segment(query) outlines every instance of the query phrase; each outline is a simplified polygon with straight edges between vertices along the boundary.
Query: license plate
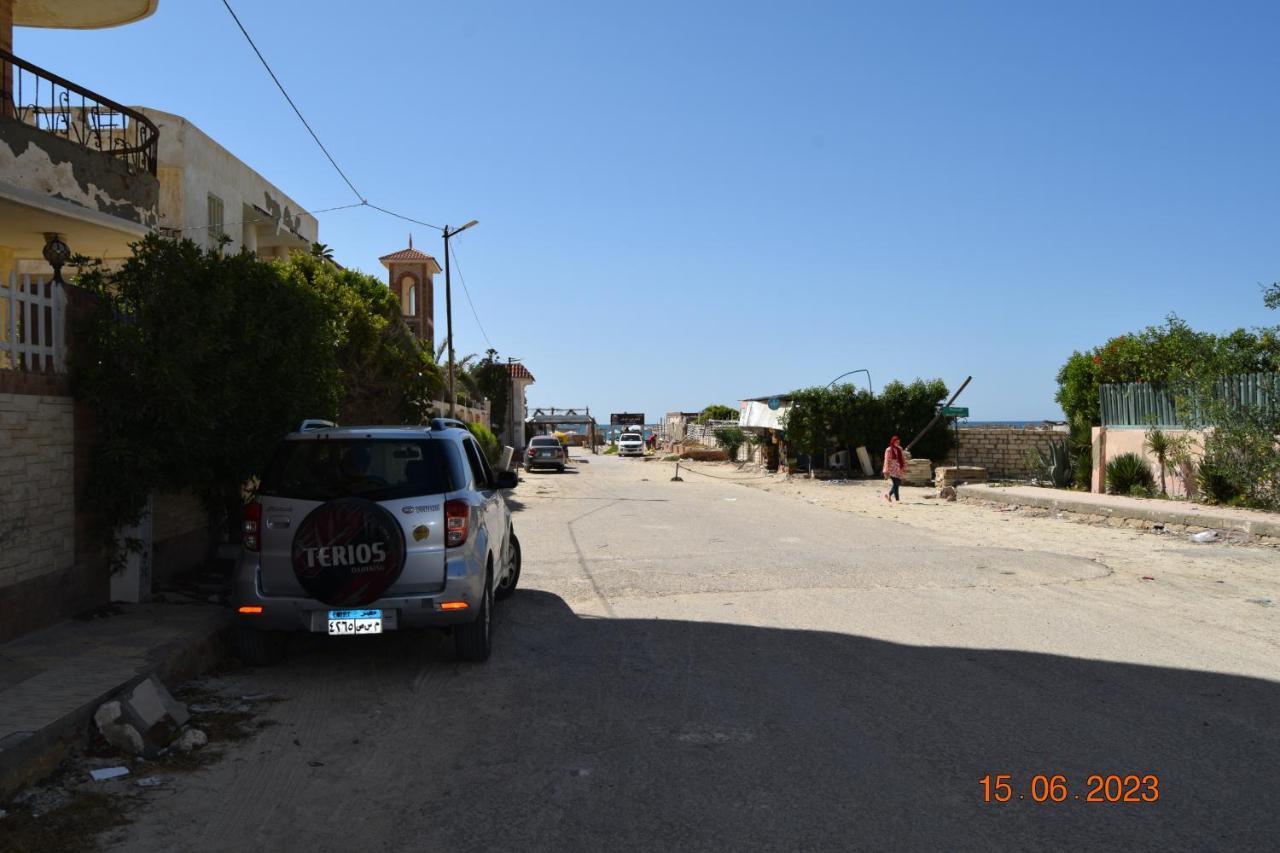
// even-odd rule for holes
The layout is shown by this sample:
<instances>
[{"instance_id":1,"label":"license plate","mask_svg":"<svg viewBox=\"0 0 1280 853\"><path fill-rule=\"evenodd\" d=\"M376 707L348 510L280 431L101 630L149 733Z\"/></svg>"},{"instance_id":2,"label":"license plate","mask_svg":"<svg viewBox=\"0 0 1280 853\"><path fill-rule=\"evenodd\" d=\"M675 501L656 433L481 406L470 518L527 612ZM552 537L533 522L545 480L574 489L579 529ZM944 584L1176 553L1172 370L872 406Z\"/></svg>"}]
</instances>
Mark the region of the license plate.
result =
<instances>
[{"instance_id":1,"label":"license plate","mask_svg":"<svg viewBox=\"0 0 1280 853\"><path fill-rule=\"evenodd\" d=\"M557 454L553 451L540 451L538 455L544 458L550 458L555 456Z\"/></svg>"},{"instance_id":2,"label":"license plate","mask_svg":"<svg viewBox=\"0 0 1280 853\"><path fill-rule=\"evenodd\" d=\"M341 610L329 611L328 618L328 635L365 635L382 633L383 625L382 614L380 610Z\"/></svg>"}]
</instances>

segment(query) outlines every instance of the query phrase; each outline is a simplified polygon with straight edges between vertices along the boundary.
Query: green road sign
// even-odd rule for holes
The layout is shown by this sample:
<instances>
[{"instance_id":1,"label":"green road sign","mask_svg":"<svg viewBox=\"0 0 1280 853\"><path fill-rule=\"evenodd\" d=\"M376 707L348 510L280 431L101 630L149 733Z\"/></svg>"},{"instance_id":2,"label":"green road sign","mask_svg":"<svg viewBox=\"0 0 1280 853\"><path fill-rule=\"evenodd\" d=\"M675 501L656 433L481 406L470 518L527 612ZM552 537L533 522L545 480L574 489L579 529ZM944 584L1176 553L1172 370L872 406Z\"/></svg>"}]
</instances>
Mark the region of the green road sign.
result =
<instances>
[{"instance_id":1,"label":"green road sign","mask_svg":"<svg viewBox=\"0 0 1280 853\"><path fill-rule=\"evenodd\" d=\"M970 414L969 408L965 407L943 407L942 412L942 416L968 418Z\"/></svg>"}]
</instances>

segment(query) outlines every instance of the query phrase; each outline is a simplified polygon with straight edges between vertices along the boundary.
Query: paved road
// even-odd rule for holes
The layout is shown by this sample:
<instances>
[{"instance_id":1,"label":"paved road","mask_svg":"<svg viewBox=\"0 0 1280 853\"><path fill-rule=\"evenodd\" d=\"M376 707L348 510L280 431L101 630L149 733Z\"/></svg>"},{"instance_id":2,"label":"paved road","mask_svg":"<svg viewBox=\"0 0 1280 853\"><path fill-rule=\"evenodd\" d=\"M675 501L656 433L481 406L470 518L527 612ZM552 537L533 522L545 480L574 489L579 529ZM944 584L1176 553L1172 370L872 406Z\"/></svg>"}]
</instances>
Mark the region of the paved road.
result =
<instances>
[{"instance_id":1,"label":"paved road","mask_svg":"<svg viewBox=\"0 0 1280 853\"><path fill-rule=\"evenodd\" d=\"M1280 610L1256 605L1201 607L1175 584L1158 591L1114 574L1104 559L945 542L905 523L859 516L695 475L671 484L671 465L594 456L569 474L529 474L514 495L525 556L524 589L498 610L495 657L485 666L455 664L446 644L411 634L341 641L309 637L285 666L236 675L235 689L283 695L269 713L279 722L167 797L150 800L120 850L712 850L1275 849L1280 828L1275 771L1280 765ZM1089 774L1158 775L1158 802L1084 803ZM1032 776L1064 774L1068 799L1060 804L1032 802ZM984 805L979 780L986 774L1011 774L1013 800ZM1236 549L1254 570L1275 553Z\"/></svg>"}]
</instances>

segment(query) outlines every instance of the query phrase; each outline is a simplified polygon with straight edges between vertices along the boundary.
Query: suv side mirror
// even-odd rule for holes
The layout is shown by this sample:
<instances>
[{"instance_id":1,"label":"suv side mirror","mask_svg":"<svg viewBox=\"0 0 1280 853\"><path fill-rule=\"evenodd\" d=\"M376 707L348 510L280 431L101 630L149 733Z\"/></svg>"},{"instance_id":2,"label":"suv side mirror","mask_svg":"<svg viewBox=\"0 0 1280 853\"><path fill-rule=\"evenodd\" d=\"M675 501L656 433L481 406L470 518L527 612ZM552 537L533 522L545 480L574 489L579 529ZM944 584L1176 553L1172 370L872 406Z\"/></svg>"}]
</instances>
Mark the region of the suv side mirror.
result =
<instances>
[{"instance_id":1,"label":"suv side mirror","mask_svg":"<svg viewBox=\"0 0 1280 853\"><path fill-rule=\"evenodd\" d=\"M496 472L496 487L499 489L512 489L517 486L519 479L517 471L504 470Z\"/></svg>"}]
</instances>

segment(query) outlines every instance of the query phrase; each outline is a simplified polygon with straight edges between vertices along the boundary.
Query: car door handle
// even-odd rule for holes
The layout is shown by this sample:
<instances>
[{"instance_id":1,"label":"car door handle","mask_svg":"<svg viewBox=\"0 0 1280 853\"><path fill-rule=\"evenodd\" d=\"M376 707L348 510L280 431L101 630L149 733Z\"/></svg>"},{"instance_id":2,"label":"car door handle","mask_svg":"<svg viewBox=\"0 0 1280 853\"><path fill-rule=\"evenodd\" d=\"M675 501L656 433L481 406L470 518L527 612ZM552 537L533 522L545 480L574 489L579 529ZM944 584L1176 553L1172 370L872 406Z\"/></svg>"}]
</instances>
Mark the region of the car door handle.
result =
<instances>
[{"instance_id":1,"label":"car door handle","mask_svg":"<svg viewBox=\"0 0 1280 853\"><path fill-rule=\"evenodd\" d=\"M291 527L291 518L280 516L268 517L267 524L268 529L287 529Z\"/></svg>"}]
</instances>

